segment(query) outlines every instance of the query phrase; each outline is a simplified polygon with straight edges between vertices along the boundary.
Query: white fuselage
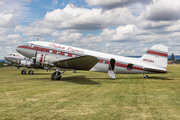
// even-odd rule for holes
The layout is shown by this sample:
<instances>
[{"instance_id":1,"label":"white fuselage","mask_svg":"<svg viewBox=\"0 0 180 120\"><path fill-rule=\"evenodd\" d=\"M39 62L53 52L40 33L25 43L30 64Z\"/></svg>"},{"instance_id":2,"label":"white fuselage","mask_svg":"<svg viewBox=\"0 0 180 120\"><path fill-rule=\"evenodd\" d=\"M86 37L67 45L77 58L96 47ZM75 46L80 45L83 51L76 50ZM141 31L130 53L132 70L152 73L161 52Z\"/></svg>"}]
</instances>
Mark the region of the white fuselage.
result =
<instances>
[{"instance_id":1,"label":"white fuselage","mask_svg":"<svg viewBox=\"0 0 180 120\"><path fill-rule=\"evenodd\" d=\"M114 59L116 63L115 64L115 73L129 74L148 73L155 73L153 72L144 70L144 67L148 68L165 70L165 67L164 69L160 68L157 66L149 64L149 62L144 61L140 58L134 58L119 56L95 51L84 49L79 48L65 45L49 42L35 41L31 41L33 42L28 42L28 45L26 45L18 46L16 50L23 55L29 58L31 58L35 56L36 50L37 52L37 54L47 54L55 56L49 59L51 59L50 61L64 60L65 59L80 56L88 55L97 57L99 60L99 61L94 67L89 70L91 71L104 72L108 72L108 70L109 64L111 59ZM129 64L133 64L133 66L132 70L127 70L128 63Z\"/></svg>"}]
</instances>

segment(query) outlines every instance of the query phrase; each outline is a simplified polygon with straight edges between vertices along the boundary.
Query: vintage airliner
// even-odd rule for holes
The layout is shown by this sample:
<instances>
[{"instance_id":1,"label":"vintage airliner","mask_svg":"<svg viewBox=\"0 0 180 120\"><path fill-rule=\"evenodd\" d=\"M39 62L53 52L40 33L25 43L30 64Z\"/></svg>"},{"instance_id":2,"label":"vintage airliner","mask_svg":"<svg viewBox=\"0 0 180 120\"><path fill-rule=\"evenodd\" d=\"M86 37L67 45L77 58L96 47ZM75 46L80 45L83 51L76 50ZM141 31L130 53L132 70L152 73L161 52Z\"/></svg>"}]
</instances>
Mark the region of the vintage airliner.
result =
<instances>
[{"instance_id":1,"label":"vintage airliner","mask_svg":"<svg viewBox=\"0 0 180 120\"><path fill-rule=\"evenodd\" d=\"M140 58L135 58L119 56L90 50L78 48L76 47L59 44L50 42L38 41L30 41L25 45L21 45L16 48L16 51L25 56L33 60L34 65L37 65L42 67L46 69L50 69L54 67L55 67L56 71L51 75L51 79L54 80L60 80L63 73L64 73L68 70L84 70L102 72L106 72L108 73L110 77L116 79L115 74L141 74L145 77L143 78L148 78L146 74L167 73L167 63L168 51L168 47L165 46L160 44L157 44L153 46ZM65 71L61 73L60 71Z\"/></svg>"},{"instance_id":2,"label":"vintage airliner","mask_svg":"<svg viewBox=\"0 0 180 120\"><path fill-rule=\"evenodd\" d=\"M26 74L27 70L28 72L28 74L32 75L36 69L34 70L31 68L43 68L40 66L36 66L38 65L34 66L34 63L32 59L27 58L20 54L16 53L11 53L9 54L5 56L4 55L4 59L8 61L14 65L12 66L15 66L19 69L21 67L25 68L21 71L21 74ZM29 69L26 69L27 68Z\"/></svg>"}]
</instances>

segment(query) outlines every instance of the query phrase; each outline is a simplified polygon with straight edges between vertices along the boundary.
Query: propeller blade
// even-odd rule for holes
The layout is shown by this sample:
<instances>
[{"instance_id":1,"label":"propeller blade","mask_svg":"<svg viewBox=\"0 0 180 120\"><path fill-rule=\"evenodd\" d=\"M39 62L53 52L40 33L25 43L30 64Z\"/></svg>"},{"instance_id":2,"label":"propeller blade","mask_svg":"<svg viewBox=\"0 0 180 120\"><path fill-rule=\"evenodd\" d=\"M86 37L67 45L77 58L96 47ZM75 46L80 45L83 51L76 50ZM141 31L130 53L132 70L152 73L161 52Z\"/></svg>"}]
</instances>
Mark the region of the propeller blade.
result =
<instances>
[{"instance_id":1,"label":"propeller blade","mask_svg":"<svg viewBox=\"0 0 180 120\"><path fill-rule=\"evenodd\" d=\"M35 57L34 55L35 59L33 59L34 66L35 66L37 54L38 46L36 48Z\"/></svg>"}]
</instances>

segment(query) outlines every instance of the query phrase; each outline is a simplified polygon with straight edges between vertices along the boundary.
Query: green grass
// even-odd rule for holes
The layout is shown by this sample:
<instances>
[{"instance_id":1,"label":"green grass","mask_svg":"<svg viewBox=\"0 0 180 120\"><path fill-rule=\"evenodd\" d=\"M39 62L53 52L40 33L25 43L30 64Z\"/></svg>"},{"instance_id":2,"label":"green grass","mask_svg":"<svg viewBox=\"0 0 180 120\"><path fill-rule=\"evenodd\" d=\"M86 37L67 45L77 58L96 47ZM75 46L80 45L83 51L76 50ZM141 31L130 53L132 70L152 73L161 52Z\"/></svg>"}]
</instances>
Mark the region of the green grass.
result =
<instances>
[{"instance_id":1,"label":"green grass","mask_svg":"<svg viewBox=\"0 0 180 120\"><path fill-rule=\"evenodd\" d=\"M47 72L44 70L37 70L34 75L20 75L21 70L13 69L0 69L0 119L69 119L77 120L84 119L123 119L121 120L130 119L145 120L150 119L157 120L162 119L164 120L169 119L180 120L180 73L179 71L180 65L168 66L168 71L172 71L174 73L169 73L165 75L159 74L150 74L148 79L144 79L142 75L117 74L115 80L108 77L107 73L103 73L83 71L78 71L75 74L71 71L66 72L62 77L61 81L51 81L50 77L53 72Z\"/></svg>"}]
</instances>

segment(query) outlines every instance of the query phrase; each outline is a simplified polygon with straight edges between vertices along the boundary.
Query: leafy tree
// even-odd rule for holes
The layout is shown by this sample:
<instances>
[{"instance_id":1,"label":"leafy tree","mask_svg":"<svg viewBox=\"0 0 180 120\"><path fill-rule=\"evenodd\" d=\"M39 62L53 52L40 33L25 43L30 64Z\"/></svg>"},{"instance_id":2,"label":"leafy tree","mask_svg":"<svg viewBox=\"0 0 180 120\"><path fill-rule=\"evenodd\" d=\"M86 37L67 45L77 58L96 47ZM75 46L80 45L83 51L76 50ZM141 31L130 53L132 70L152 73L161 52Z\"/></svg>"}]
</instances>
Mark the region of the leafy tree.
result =
<instances>
[{"instance_id":1,"label":"leafy tree","mask_svg":"<svg viewBox=\"0 0 180 120\"><path fill-rule=\"evenodd\" d=\"M174 53L172 53L171 58L171 60L175 60Z\"/></svg>"}]
</instances>

